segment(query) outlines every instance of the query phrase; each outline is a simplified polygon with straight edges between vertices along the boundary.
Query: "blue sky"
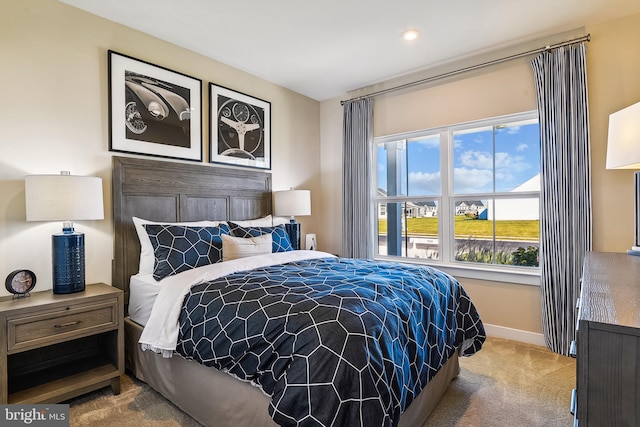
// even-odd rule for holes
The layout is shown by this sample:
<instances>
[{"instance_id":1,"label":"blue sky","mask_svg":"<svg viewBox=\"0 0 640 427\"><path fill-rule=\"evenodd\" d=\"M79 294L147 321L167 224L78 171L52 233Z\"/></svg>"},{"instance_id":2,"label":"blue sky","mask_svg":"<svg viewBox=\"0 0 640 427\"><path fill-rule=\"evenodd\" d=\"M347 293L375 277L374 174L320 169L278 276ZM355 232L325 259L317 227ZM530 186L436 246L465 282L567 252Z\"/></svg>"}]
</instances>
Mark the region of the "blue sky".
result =
<instances>
[{"instance_id":1,"label":"blue sky","mask_svg":"<svg viewBox=\"0 0 640 427\"><path fill-rule=\"evenodd\" d=\"M495 155L494 155L492 131L491 127L478 128L473 130L455 133L453 153L454 163L454 194L473 194L493 191L495 173L495 191L502 192L510 191L527 181L539 173L540 152L539 143L539 128L537 123L495 128ZM403 176L402 193L406 194L407 180L409 188L409 195L440 195L440 140L437 136L407 141L408 160L403 165ZM386 190L386 152L382 144L378 148L378 186Z\"/></svg>"}]
</instances>

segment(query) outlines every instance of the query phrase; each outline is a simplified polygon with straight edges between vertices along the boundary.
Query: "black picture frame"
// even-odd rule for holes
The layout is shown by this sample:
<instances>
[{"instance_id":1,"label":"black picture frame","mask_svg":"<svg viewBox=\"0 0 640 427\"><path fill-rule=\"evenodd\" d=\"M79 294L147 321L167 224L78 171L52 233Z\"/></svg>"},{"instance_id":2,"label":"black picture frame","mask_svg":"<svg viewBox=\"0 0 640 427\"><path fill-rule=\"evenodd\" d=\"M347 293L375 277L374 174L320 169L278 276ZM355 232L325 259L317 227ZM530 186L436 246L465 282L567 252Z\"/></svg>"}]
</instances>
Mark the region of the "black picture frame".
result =
<instances>
[{"instance_id":1,"label":"black picture frame","mask_svg":"<svg viewBox=\"0 0 640 427\"><path fill-rule=\"evenodd\" d=\"M271 103L267 101L209 82L209 102L210 118L209 122L210 154L210 162L269 170L271 169Z\"/></svg>"},{"instance_id":2,"label":"black picture frame","mask_svg":"<svg viewBox=\"0 0 640 427\"><path fill-rule=\"evenodd\" d=\"M147 62L114 51L108 50L109 76L109 151L203 162L202 120L202 80Z\"/></svg>"}]
</instances>

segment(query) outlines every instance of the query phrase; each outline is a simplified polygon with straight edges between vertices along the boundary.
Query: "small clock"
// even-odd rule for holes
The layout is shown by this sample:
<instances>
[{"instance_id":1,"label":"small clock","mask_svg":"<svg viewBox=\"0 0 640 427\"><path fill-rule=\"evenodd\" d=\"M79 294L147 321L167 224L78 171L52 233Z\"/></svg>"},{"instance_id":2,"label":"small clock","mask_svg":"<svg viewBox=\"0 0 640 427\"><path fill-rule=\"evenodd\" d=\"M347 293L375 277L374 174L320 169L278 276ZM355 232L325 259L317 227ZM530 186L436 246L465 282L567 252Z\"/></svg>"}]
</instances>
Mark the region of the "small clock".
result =
<instances>
[{"instance_id":1,"label":"small clock","mask_svg":"<svg viewBox=\"0 0 640 427\"><path fill-rule=\"evenodd\" d=\"M20 269L12 272L8 275L5 281L5 286L7 290L11 293L19 296L23 296L29 293L34 287L36 283L36 275L32 271L24 269Z\"/></svg>"}]
</instances>

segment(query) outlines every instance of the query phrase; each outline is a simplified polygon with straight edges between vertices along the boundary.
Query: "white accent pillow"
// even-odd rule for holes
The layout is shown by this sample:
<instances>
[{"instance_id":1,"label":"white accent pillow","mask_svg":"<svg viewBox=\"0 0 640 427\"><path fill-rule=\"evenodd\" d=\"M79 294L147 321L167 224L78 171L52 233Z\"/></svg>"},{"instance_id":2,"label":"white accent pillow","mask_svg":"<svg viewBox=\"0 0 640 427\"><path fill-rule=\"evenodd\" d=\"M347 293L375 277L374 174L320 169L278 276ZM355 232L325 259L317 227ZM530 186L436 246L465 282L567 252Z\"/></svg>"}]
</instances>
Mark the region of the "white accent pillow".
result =
<instances>
[{"instance_id":1,"label":"white accent pillow","mask_svg":"<svg viewBox=\"0 0 640 427\"><path fill-rule=\"evenodd\" d=\"M219 225L222 221L206 221L184 222L175 223L163 222L156 222L135 217L132 218L139 240L141 249L140 254L139 270L137 274L149 274L153 273L155 260L154 251L150 240L144 227L145 224L153 224L193 226L214 227Z\"/></svg>"},{"instance_id":2,"label":"white accent pillow","mask_svg":"<svg viewBox=\"0 0 640 427\"><path fill-rule=\"evenodd\" d=\"M222 251L223 261L229 261L235 259L253 256L255 255L268 254L272 253L272 234L265 234L257 237L245 238L236 237L222 234Z\"/></svg>"}]
</instances>

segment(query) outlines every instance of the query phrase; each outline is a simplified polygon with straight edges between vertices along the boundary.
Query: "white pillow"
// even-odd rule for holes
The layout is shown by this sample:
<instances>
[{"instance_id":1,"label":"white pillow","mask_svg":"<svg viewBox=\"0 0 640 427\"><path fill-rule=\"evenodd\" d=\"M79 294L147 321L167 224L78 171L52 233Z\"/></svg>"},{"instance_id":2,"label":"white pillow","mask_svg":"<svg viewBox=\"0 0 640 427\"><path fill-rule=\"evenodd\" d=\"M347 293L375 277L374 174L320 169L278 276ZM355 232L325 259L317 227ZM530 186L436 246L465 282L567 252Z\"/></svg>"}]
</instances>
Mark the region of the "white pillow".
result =
<instances>
[{"instance_id":1,"label":"white pillow","mask_svg":"<svg viewBox=\"0 0 640 427\"><path fill-rule=\"evenodd\" d=\"M236 237L228 235L221 235L222 241L222 249L223 261L227 261L240 258L263 254L268 254L272 253L272 235L269 233L257 237L245 238Z\"/></svg>"},{"instance_id":2,"label":"white pillow","mask_svg":"<svg viewBox=\"0 0 640 427\"><path fill-rule=\"evenodd\" d=\"M193 226L213 227L218 225L223 221L206 221L184 222L175 223L161 222L156 222L135 217L132 217L133 221L139 240L141 249L140 254L140 261L138 274L148 274L153 273L155 259L152 245L150 240L144 227L145 224L155 224Z\"/></svg>"},{"instance_id":3,"label":"white pillow","mask_svg":"<svg viewBox=\"0 0 640 427\"><path fill-rule=\"evenodd\" d=\"M269 227L273 226L273 219L271 215L267 215L267 216L260 218L249 220L231 220L228 222L232 222L242 227Z\"/></svg>"},{"instance_id":4,"label":"white pillow","mask_svg":"<svg viewBox=\"0 0 640 427\"><path fill-rule=\"evenodd\" d=\"M275 217L274 215L272 222L274 223L271 225L275 226L289 223L290 222L290 218L280 217Z\"/></svg>"}]
</instances>

